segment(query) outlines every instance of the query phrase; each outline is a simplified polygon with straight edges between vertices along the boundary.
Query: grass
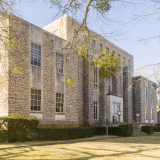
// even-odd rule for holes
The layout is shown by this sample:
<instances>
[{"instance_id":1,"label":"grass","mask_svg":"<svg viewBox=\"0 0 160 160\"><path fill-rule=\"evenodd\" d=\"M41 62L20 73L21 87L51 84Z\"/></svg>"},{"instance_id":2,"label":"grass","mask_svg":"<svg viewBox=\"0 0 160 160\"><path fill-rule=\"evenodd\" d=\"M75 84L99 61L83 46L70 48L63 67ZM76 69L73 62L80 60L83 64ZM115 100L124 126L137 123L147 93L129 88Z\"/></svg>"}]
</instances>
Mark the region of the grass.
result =
<instances>
[{"instance_id":1,"label":"grass","mask_svg":"<svg viewBox=\"0 0 160 160\"><path fill-rule=\"evenodd\" d=\"M87 160L92 159L96 160L100 159L123 160L143 160L160 159L160 137L152 136L127 137L120 138L108 139L107 136L97 136L92 138L94 140L92 141L86 141L80 142L72 141L75 143L61 144L52 144L54 142L38 142L39 144L50 143L50 144L50 145L34 147L31 145L37 143L35 142L29 142L24 144L27 146L32 146L32 147L28 148L10 150L3 152L5 151L0 151L0 159L72 159L81 159L79 160L83 159ZM96 139L99 138L99 140Z\"/></svg>"},{"instance_id":2,"label":"grass","mask_svg":"<svg viewBox=\"0 0 160 160\"><path fill-rule=\"evenodd\" d=\"M61 140L57 141L37 141L31 142L33 141L27 142L23 142L19 143L21 142L9 143L0 143L0 150L5 149L20 147L31 146L41 145L54 144L68 142L84 141L98 139L111 138L118 137L116 136L106 136L108 137L104 136L94 136L92 137L79 139L62 141Z\"/></svg>"}]
</instances>

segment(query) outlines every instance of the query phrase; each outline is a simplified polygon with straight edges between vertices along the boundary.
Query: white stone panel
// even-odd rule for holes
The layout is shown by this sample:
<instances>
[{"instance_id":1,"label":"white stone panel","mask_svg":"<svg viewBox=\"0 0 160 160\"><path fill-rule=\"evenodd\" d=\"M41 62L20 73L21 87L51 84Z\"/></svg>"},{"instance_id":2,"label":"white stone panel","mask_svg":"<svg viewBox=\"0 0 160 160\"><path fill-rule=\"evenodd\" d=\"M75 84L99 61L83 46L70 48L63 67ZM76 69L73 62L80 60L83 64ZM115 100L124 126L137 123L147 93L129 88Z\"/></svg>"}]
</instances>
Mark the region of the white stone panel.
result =
<instances>
[{"instance_id":1,"label":"white stone panel","mask_svg":"<svg viewBox=\"0 0 160 160\"><path fill-rule=\"evenodd\" d=\"M57 114L56 116L55 114L55 121L65 121L66 117L65 115L61 115Z\"/></svg>"}]
</instances>

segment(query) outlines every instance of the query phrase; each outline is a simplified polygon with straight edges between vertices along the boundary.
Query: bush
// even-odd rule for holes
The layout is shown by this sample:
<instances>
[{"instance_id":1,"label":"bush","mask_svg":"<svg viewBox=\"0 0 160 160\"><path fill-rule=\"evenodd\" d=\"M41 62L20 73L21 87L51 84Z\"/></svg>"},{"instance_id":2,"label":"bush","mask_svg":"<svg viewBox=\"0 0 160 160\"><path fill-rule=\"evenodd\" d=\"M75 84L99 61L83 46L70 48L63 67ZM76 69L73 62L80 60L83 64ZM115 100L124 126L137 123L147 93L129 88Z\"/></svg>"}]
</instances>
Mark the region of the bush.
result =
<instances>
[{"instance_id":1,"label":"bush","mask_svg":"<svg viewBox=\"0 0 160 160\"><path fill-rule=\"evenodd\" d=\"M18 141L24 141L28 140L28 135L35 130L38 126L39 122L40 121L36 118L25 117L17 114L12 114L12 115L5 117L0 117L0 126L1 130L3 128L7 129L7 131L1 131L0 134L1 135L0 140L1 141L15 142ZM4 140L2 140L3 138Z\"/></svg>"},{"instance_id":2,"label":"bush","mask_svg":"<svg viewBox=\"0 0 160 160\"><path fill-rule=\"evenodd\" d=\"M108 127L108 134L110 135L125 136L131 136L133 132L133 125L121 125L118 127ZM95 127L95 133L93 134L98 135L105 135L106 133L106 127Z\"/></svg>"},{"instance_id":3,"label":"bush","mask_svg":"<svg viewBox=\"0 0 160 160\"><path fill-rule=\"evenodd\" d=\"M155 133L154 132L154 126L142 126L141 129L141 131L145 132L149 134Z\"/></svg>"},{"instance_id":4,"label":"bush","mask_svg":"<svg viewBox=\"0 0 160 160\"><path fill-rule=\"evenodd\" d=\"M127 132L126 132L125 136L131 136L133 132L133 125L132 124L129 124L125 125L119 125L119 127L126 127L127 128Z\"/></svg>"},{"instance_id":5,"label":"bush","mask_svg":"<svg viewBox=\"0 0 160 160\"><path fill-rule=\"evenodd\" d=\"M160 126L160 123L157 123L157 126Z\"/></svg>"},{"instance_id":6,"label":"bush","mask_svg":"<svg viewBox=\"0 0 160 160\"><path fill-rule=\"evenodd\" d=\"M128 136L126 135L127 131L127 128L125 127L108 127L108 134L111 135L124 136Z\"/></svg>"},{"instance_id":7,"label":"bush","mask_svg":"<svg viewBox=\"0 0 160 160\"><path fill-rule=\"evenodd\" d=\"M154 132L160 132L160 126L154 126Z\"/></svg>"},{"instance_id":8,"label":"bush","mask_svg":"<svg viewBox=\"0 0 160 160\"><path fill-rule=\"evenodd\" d=\"M36 139L39 140L52 140L50 141L58 140L62 140L75 139L87 137L90 137L94 135L94 127L82 127L78 128L40 128L36 130Z\"/></svg>"},{"instance_id":9,"label":"bush","mask_svg":"<svg viewBox=\"0 0 160 160\"><path fill-rule=\"evenodd\" d=\"M106 135L106 127L95 127L95 130L94 135Z\"/></svg>"}]
</instances>

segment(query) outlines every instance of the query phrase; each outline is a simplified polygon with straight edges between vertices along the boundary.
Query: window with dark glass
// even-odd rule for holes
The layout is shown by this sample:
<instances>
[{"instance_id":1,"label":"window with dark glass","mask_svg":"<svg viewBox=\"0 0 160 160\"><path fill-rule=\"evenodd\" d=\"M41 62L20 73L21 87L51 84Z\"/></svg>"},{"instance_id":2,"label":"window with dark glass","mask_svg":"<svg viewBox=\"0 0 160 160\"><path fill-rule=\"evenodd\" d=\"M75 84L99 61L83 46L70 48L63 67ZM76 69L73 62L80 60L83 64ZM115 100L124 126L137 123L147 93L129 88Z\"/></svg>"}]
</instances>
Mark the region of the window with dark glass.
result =
<instances>
[{"instance_id":1,"label":"window with dark glass","mask_svg":"<svg viewBox=\"0 0 160 160\"><path fill-rule=\"evenodd\" d=\"M101 53L103 50L103 45L101 43L99 47L100 51Z\"/></svg>"},{"instance_id":2,"label":"window with dark glass","mask_svg":"<svg viewBox=\"0 0 160 160\"><path fill-rule=\"evenodd\" d=\"M106 48L106 52L108 55L109 51L109 48Z\"/></svg>"},{"instance_id":3,"label":"window with dark glass","mask_svg":"<svg viewBox=\"0 0 160 160\"><path fill-rule=\"evenodd\" d=\"M63 73L63 55L62 54L56 53L56 71L60 73Z\"/></svg>"},{"instance_id":4,"label":"window with dark glass","mask_svg":"<svg viewBox=\"0 0 160 160\"><path fill-rule=\"evenodd\" d=\"M33 89L31 89L31 111L41 111L41 90Z\"/></svg>"},{"instance_id":5,"label":"window with dark glass","mask_svg":"<svg viewBox=\"0 0 160 160\"><path fill-rule=\"evenodd\" d=\"M56 112L61 112L65 111L63 110L64 104L64 94L62 93L56 93Z\"/></svg>"},{"instance_id":6,"label":"window with dark glass","mask_svg":"<svg viewBox=\"0 0 160 160\"><path fill-rule=\"evenodd\" d=\"M98 118L98 114L97 109L98 105L97 107L97 102L94 102L94 120L97 120Z\"/></svg>"},{"instance_id":7,"label":"window with dark glass","mask_svg":"<svg viewBox=\"0 0 160 160\"><path fill-rule=\"evenodd\" d=\"M94 40L92 40L92 47L95 48L96 46L96 41Z\"/></svg>"},{"instance_id":8,"label":"window with dark glass","mask_svg":"<svg viewBox=\"0 0 160 160\"><path fill-rule=\"evenodd\" d=\"M39 66L40 68L41 64L41 46L33 43L31 43L31 64L37 66Z\"/></svg>"}]
</instances>

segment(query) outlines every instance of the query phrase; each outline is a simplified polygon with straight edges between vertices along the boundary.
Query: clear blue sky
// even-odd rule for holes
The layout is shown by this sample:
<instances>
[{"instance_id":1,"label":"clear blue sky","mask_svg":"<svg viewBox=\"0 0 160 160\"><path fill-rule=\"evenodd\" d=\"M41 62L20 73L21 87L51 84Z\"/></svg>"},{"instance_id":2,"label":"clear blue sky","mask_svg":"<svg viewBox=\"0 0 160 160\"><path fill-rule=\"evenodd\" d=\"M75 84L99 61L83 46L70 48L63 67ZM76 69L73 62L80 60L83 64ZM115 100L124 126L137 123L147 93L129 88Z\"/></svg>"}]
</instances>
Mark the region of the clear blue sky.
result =
<instances>
[{"instance_id":1,"label":"clear blue sky","mask_svg":"<svg viewBox=\"0 0 160 160\"><path fill-rule=\"evenodd\" d=\"M160 41L156 39L151 40L147 43L143 42L139 42L140 38L152 37L160 34L160 21L158 16L150 16L152 17L147 16L147 19L134 19L138 16L135 15L140 15L150 13L154 11L155 7L150 7L154 4L148 1L150 0L140 0L146 2L144 6L144 3L135 5L129 5L123 6L119 4L115 4L107 14L107 20L105 20L100 17L91 9L88 16L88 23L89 27L100 34L105 35L105 37L114 43L134 56L134 68L136 69L146 65L158 63L160 62L159 58L160 52ZM52 22L56 19L64 14L60 14L56 17L58 10L55 8L50 9L50 2L46 3L42 2L44 0L39 0L32 3L24 2L17 5L18 10L18 15L29 22L34 24L42 28ZM74 17L81 22L84 14L82 10L78 15ZM113 23L109 20L114 20ZM109 34L110 31L113 34Z\"/></svg>"}]
</instances>

